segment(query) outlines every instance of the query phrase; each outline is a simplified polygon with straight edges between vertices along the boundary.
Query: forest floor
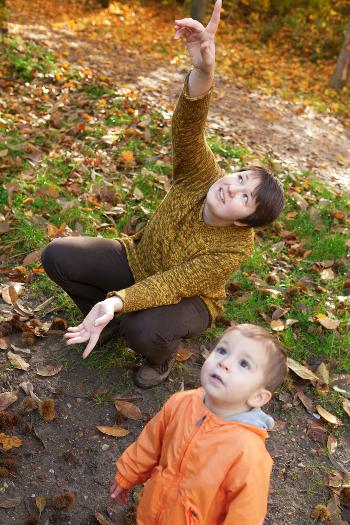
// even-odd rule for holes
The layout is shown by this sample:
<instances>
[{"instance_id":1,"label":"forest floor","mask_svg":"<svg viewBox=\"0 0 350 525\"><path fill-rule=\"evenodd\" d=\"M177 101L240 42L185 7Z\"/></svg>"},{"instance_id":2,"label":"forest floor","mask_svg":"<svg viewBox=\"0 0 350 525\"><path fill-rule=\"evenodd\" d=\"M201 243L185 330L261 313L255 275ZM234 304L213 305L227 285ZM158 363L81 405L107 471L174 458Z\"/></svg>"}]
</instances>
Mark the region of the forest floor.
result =
<instances>
[{"instance_id":1,"label":"forest floor","mask_svg":"<svg viewBox=\"0 0 350 525\"><path fill-rule=\"evenodd\" d=\"M278 333L295 360L308 366L295 369L287 385L279 391L267 409L277 423L266 444L275 462L266 525L350 524L349 495L349 387L350 343L347 301L349 297L349 231L350 143L349 114L339 112L339 102L316 95L297 94L294 85L307 74L317 76L290 59L296 74L283 93L276 84L288 64L258 54L263 73L276 68L276 81L259 85L259 76L241 65L233 74L232 63L254 63L254 54L238 39L235 57L231 57L225 29L218 50L218 72L208 127L212 147L224 165L263 160L283 175L291 197L281 224L257 235L257 255L231 283L230 300L216 328L196 341L188 341L167 383L145 392L134 386L131 376L140 361L117 341L95 351L87 362L80 359L81 349L67 349L62 340L62 329L80 316L66 299L37 308L47 298L60 295L43 275L34 253L43 241L61 234L113 234L108 221L123 211L128 220L116 225L118 232L132 233L137 221L144 220L167 189L170 155L168 132L172 109L189 65L183 49L171 36L175 14L158 3L116 2L104 10L91 3L84 7L68 2L9 0L9 35L52 49L59 66L51 82L37 74L31 82L4 77L0 102L22 142L0 141L0 159L6 172L6 196L0 230L5 248L1 255L1 306L0 363L3 395L0 399L0 431L21 441L0 449L0 525L69 525L133 525L137 490L126 507L119 509L107 500L116 457L138 436L144 424L173 392L199 386L199 368L223 327L232 320L268 323ZM33 397L54 399L56 418L47 422L34 407L23 407L24 389ZM46 230L48 236L30 244L28 230L25 236L18 210L23 210L32 227ZM129 400L141 410L140 420L131 419L115 409L115 400ZM118 424L130 432L124 437L110 437L96 428ZM114 202L115 165L128 189L118 188L121 202ZM73 211L68 202L68 192L82 212ZM68 491L67 499L54 497ZM36 169L42 183L34 181ZM124 205L133 210L128 216Z\"/></svg>"}]
</instances>

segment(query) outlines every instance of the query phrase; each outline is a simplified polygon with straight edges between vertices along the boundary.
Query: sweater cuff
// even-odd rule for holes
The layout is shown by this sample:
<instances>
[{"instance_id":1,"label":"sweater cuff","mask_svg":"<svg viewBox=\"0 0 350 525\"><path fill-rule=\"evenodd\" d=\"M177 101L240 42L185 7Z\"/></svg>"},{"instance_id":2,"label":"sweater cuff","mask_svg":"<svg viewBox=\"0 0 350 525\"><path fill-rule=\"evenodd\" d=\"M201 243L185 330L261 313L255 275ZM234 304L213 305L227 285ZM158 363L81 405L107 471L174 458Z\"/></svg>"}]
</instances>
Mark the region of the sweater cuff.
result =
<instances>
[{"instance_id":1,"label":"sweater cuff","mask_svg":"<svg viewBox=\"0 0 350 525\"><path fill-rule=\"evenodd\" d=\"M115 482L119 485L124 489L127 490L131 489L134 485L132 484L117 471L115 477Z\"/></svg>"}]
</instances>

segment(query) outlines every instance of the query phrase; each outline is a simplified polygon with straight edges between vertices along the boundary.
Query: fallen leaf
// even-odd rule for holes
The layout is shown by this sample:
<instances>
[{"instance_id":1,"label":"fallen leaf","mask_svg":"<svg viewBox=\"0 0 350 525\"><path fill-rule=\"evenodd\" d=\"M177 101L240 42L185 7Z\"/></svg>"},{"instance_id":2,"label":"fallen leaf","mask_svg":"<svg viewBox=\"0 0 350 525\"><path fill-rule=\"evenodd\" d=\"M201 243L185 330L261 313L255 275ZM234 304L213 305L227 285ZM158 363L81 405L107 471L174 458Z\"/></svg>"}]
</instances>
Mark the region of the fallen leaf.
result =
<instances>
[{"instance_id":1,"label":"fallen leaf","mask_svg":"<svg viewBox=\"0 0 350 525\"><path fill-rule=\"evenodd\" d=\"M37 375L45 377L49 377L57 375L61 370L62 370L63 366L62 364L58 364L54 365L47 365L38 369L36 373Z\"/></svg>"},{"instance_id":2,"label":"fallen leaf","mask_svg":"<svg viewBox=\"0 0 350 525\"><path fill-rule=\"evenodd\" d=\"M329 281L334 279L335 275L334 271L332 269L328 268L321 271L320 274L321 279L325 281Z\"/></svg>"},{"instance_id":3,"label":"fallen leaf","mask_svg":"<svg viewBox=\"0 0 350 525\"><path fill-rule=\"evenodd\" d=\"M7 350L9 348L9 344L6 338L2 337L0 337L0 349L3 350Z\"/></svg>"},{"instance_id":4,"label":"fallen leaf","mask_svg":"<svg viewBox=\"0 0 350 525\"><path fill-rule=\"evenodd\" d=\"M327 441L327 448L330 454L334 454L338 445L338 442L335 436L331 435L329 435Z\"/></svg>"},{"instance_id":5,"label":"fallen leaf","mask_svg":"<svg viewBox=\"0 0 350 525\"><path fill-rule=\"evenodd\" d=\"M331 318L328 317L323 314L318 314L316 317L317 321L324 327L327 329L331 330L335 330L339 326L340 322L339 320Z\"/></svg>"},{"instance_id":6,"label":"fallen leaf","mask_svg":"<svg viewBox=\"0 0 350 525\"><path fill-rule=\"evenodd\" d=\"M19 438L15 436L9 436L3 433L0 433L0 442L3 446L4 451L5 450L9 450L15 447L17 448L18 447L22 446L22 440Z\"/></svg>"},{"instance_id":7,"label":"fallen leaf","mask_svg":"<svg viewBox=\"0 0 350 525\"><path fill-rule=\"evenodd\" d=\"M276 319L271 321L270 326L274 331L283 331L285 328L285 323L284 321L280 319Z\"/></svg>"},{"instance_id":8,"label":"fallen leaf","mask_svg":"<svg viewBox=\"0 0 350 525\"><path fill-rule=\"evenodd\" d=\"M22 497L18 496L19 497L11 498L4 498L0 499L0 508L4 508L6 509L16 507L22 502Z\"/></svg>"},{"instance_id":9,"label":"fallen leaf","mask_svg":"<svg viewBox=\"0 0 350 525\"><path fill-rule=\"evenodd\" d=\"M11 348L16 352L20 352L26 354L31 354L31 350L27 348L23 348L15 346L16 345L11 344Z\"/></svg>"},{"instance_id":10,"label":"fallen leaf","mask_svg":"<svg viewBox=\"0 0 350 525\"><path fill-rule=\"evenodd\" d=\"M301 391L297 391L296 395L299 399L306 409L308 413L313 414L315 410L312 400L305 394L300 390Z\"/></svg>"},{"instance_id":11,"label":"fallen leaf","mask_svg":"<svg viewBox=\"0 0 350 525\"><path fill-rule=\"evenodd\" d=\"M140 420L144 418L139 408L134 404L128 401L118 400L116 400L114 404L115 404L116 409L124 416L130 419L136 420Z\"/></svg>"},{"instance_id":12,"label":"fallen leaf","mask_svg":"<svg viewBox=\"0 0 350 525\"><path fill-rule=\"evenodd\" d=\"M38 306L33 309L33 312L38 312L42 310L51 303L54 299L53 295L52 297L51 297L47 299L42 303L38 305Z\"/></svg>"},{"instance_id":13,"label":"fallen leaf","mask_svg":"<svg viewBox=\"0 0 350 525\"><path fill-rule=\"evenodd\" d=\"M290 369L297 375L303 379L314 381L318 381L318 377L310 370L296 361L289 357L287 359L287 365L289 369Z\"/></svg>"},{"instance_id":14,"label":"fallen leaf","mask_svg":"<svg viewBox=\"0 0 350 525\"><path fill-rule=\"evenodd\" d=\"M26 371L30 368L30 365L21 357L10 351L6 354L9 360L14 368Z\"/></svg>"},{"instance_id":15,"label":"fallen leaf","mask_svg":"<svg viewBox=\"0 0 350 525\"><path fill-rule=\"evenodd\" d=\"M97 512L93 515L100 524L101 525L113 525L113 524L110 520L105 518L101 513Z\"/></svg>"},{"instance_id":16,"label":"fallen leaf","mask_svg":"<svg viewBox=\"0 0 350 525\"><path fill-rule=\"evenodd\" d=\"M36 401L40 404L41 403L41 399L35 394L33 390L33 386L31 382L27 381L28 382L23 382L19 385L25 393L25 394L30 396Z\"/></svg>"},{"instance_id":17,"label":"fallen leaf","mask_svg":"<svg viewBox=\"0 0 350 525\"><path fill-rule=\"evenodd\" d=\"M42 513L46 506L46 500L44 496L36 496L35 501L37 507L39 511L39 515L40 517Z\"/></svg>"},{"instance_id":18,"label":"fallen leaf","mask_svg":"<svg viewBox=\"0 0 350 525\"><path fill-rule=\"evenodd\" d=\"M25 256L22 262L23 265L32 264L32 263L40 260L41 254L43 250L43 249L39 250L36 250L32 252Z\"/></svg>"},{"instance_id":19,"label":"fallen leaf","mask_svg":"<svg viewBox=\"0 0 350 525\"><path fill-rule=\"evenodd\" d=\"M288 308L277 308L272 314L272 320L277 320L284 316L290 309Z\"/></svg>"},{"instance_id":20,"label":"fallen leaf","mask_svg":"<svg viewBox=\"0 0 350 525\"><path fill-rule=\"evenodd\" d=\"M308 424L307 432L306 433L308 437L314 441L323 445L325 441L327 432L327 430L322 424L314 422L315 421L309 421Z\"/></svg>"},{"instance_id":21,"label":"fallen leaf","mask_svg":"<svg viewBox=\"0 0 350 525\"><path fill-rule=\"evenodd\" d=\"M11 392L5 392L0 394L0 412L6 410L8 406L9 406L18 400L18 396L17 392L13 391Z\"/></svg>"},{"instance_id":22,"label":"fallen leaf","mask_svg":"<svg viewBox=\"0 0 350 525\"><path fill-rule=\"evenodd\" d=\"M116 426L97 426L96 428L101 432L104 434L116 437L121 437L125 436L129 434L129 430Z\"/></svg>"},{"instance_id":23,"label":"fallen leaf","mask_svg":"<svg viewBox=\"0 0 350 525\"><path fill-rule=\"evenodd\" d=\"M330 383L333 389L340 393L344 396L350 399L350 374L337 374L333 376L332 377Z\"/></svg>"},{"instance_id":24,"label":"fallen leaf","mask_svg":"<svg viewBox=\"0 0 350 525\"><path fill-rule=\"evenodd\" d=\"M316 405L316 409L320 416L323 418L328 422L336 426L338 426L342 425L342 422L335 416L329 412L321 406L320 405Z\"/></svg>"},{"instance_id":25,"label":"fallen leaf","mask_svg":"<svg viewBox=\"0 0 350 525\"><path fill-rule=\"evenodd\" d=\"M329 385L329 371L327 367L323 361L318 367L316 371L315 372L319 379L319 382L323 385Z\"/></svg>"},{"instance_id":26,"label":"fallen leaf","mask_svg":"<svg viewBox=\"0 0 350 525\"><path fill-rule=\"evenodd\" d=\"M22 288L23 288L23 284L21 283L13 283L9 285L8 285L3 288L2 289L1 293L3 301L7 304L12 305L15 303Z\"/></svg>"},{"instance_id":27,"label":"fallen leaf","mask_svg":"<svg viewBox=\"0 0 350 525\"><path fill-rule=\"evenodd\" d=\"M183 347L177 352L176 357L176 361L179 362L187 361L193 354L188 348L184 347Z\"/></svg>"},{"instance_id":28,"label":"fallen leaf","mask_svg":"<svg viewBox=\"0 0 350 525\"><path fill-rule=\"evenodd\" d=\"M348 415L349 417L350 415L350 400L346 399L343 399L342 406L344 410Z\"/></svg>"}]
</instances>

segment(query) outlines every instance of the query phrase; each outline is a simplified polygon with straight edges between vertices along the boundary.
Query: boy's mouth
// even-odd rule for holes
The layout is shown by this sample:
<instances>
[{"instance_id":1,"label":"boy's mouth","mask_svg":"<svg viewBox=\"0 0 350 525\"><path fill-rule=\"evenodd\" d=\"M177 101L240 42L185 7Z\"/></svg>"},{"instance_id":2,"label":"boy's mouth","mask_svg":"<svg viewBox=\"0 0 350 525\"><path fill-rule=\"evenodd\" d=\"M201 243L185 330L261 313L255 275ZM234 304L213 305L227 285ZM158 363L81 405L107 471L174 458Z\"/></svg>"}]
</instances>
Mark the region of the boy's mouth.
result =
<instances>
[{"instance_id":1,"label":"boy's mouth","mask_svg":"<svg viewBox=\"0 0 350 525\"><path fill-rule=\"evenodd\" d=\"M210 376L214 381L219 383L223 385L224 384L223 381L220 376L214 373L215 374L211 374Z\"/></svg>"}]
</instances>

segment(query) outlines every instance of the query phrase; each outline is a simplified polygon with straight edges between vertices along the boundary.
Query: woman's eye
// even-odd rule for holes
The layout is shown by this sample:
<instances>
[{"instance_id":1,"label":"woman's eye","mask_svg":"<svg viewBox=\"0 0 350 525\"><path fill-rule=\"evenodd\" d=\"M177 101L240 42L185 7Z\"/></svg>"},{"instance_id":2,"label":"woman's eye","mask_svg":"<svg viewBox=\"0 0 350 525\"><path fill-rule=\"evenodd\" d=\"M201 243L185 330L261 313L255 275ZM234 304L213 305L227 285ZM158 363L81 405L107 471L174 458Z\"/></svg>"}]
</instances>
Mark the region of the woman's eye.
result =
<instances>
[{"instance_id":1,"label":"woman's eye","mask_svg":"<svg viewBox=\"0 0 350 525\"><path fill-rule=\"evenodd\" d=\"M239 363L241 367L246 368L250 369L249 368L250 366L248 361L244 359L240 360L240 363Z\"/></svg>"},{"instance_id":2,"label":"woman's eye","mask_svg":"<svg viewBox=\"0 0 350 525\"><path fill-rule=\"evenodd\" d=\"M247 204L248 202L248 196L249 195L245 194L243 196L244 203Z\"/></svg>"},{"instance_id":3,"label":"woman's eye","mask_svg":"<svg viewBox=\"0 0 350 525\"><path fill-rule=\"evenodd\" d=\"M242 175L238 175L238 179L241 184L243 182L243 178Z\"/></svg>"}]
</instances>

